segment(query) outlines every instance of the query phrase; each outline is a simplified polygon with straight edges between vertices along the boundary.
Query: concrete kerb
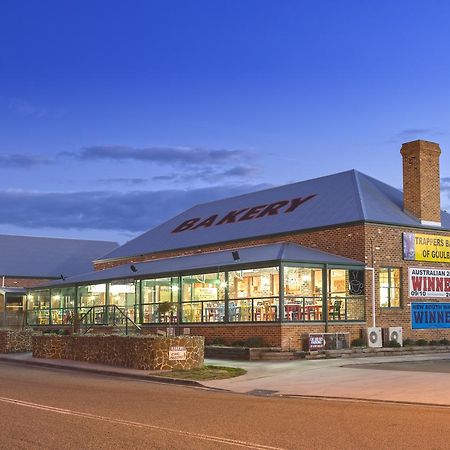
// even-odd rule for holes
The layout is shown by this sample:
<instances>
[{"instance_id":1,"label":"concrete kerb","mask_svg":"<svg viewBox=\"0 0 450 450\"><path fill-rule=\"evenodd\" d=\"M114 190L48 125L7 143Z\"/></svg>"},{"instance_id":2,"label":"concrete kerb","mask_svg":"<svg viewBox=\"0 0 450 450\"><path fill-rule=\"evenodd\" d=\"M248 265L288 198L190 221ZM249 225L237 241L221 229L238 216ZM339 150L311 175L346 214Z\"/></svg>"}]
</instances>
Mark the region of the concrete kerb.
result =
<instances>
[{"instance_id":1,"label":"concrete kerb","mask_svg":"<svg viewBox=\"0 0 450 450\"><path fill-rule=\"evenodd\" d=\"M75 361L68 362L61 360L54 360L44 361L33 358L30 353L28 358L18 358L16 354L2 354L0 357L0 362L3 361L10 363L38 367L52 368L62 370L84 372L101 375L112 376L148 381L153 381L162 383L205 388L202 384L197 381L163 377L155 375L136 373L128 369L116 368L111 368L91 363L83 363Z\"/></svg>"}]
</instances>

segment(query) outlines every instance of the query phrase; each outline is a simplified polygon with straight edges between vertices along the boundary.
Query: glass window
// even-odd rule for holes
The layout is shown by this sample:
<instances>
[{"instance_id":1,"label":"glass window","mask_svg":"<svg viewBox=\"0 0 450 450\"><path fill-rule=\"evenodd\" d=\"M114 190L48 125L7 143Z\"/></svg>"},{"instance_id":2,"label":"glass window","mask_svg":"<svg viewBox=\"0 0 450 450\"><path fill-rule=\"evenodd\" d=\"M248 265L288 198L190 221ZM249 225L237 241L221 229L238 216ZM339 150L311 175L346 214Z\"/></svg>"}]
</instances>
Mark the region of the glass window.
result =
<instances>
[{"instance_id":1,"label":"glass window","mask_svg":"<svg viewBox=\"0 0 450 450\"><path fill-rule=\"evenodd\" d=\"M284 269L284 290L285 296L304 297L321 297L322 293L322 269L317 268L289 267L285 266Z\"/></svg>"},{"instance_id":2,"label":"glass window","mask_svg":"<svg viewBox=\"0 0 450 450\"><path fill-rule=\"evenodd\" d=\"M132 320L135 321L137 320L136 290L136 286L134 280L118 280L110 283L109 286L109 304L118 306L123 313Z\"/></svg>"},{"instance_id":3,"label":"glass window","mask_svg":"<svg viewBox=\"0 0 450 450\"><path fill-rule=\"evenodd\" d=\"M229 299L270 297L279 295L279 267L271 267L269 268L249 269L229 272Z\"/></svg>"},{"instance_id":4,"label":"glass window","mask_svg":"<svg viewBox=\"0 0 450 450\"><path fill-rule=\"evenodd\" d=\"M142 301L143 323L175 323L177 319L178 298L179 292L178 277L167 277L147 280L142 280L141 284L142 288ZM160 307L161 304L168 304L169 306Z\"/></svg>"},{"instance_id":5,"label":"glass window","mask_svg":"<svg viewBox=\"0 0 450 450\"><path fill-rule=\"evenodd\" d=\"M380 268L379 271L380 299L380 307L387 308L400 307L400 268Z\"/></svg>"},{"instance_id":6,"label":"glass window","mask_svg":"<svg viewBox=\"0 0 450 450\"><path fill-rule=\"evenodd\" d=\"M182 302L187 302L211 300L224 300L225 296L225 275L222 271L221 273L215 273L192 275L182 277Z\"/></svg>"},{"instance_id":7,"label":"glass window","mask_svg":"<svg viewBox=\"0 0 450 450\"><path fill-rule=\"evenodd\" d=\"M75 287L68 287L70 288L54 289L51 290L51 314L52 324L60 324L64 325L72 323L74 314L75 298Z\"/></svg>"},{"instance_id":8,"label":"glass window","mask_svg":"<svg viewBox=\"0 0 450 450\"><path fill-rule=\"evenodd\" d=\"M79 303L80 307L88 308L94 306L100 306L105 305L106 295L106 284L96 284L94 285L80 286L78 290L79 294Z\"/></svg>"},{"instance_id":9,"label":"glass window","mask_svg":"<svg viewBox=\"0 0 450 450\"><path fill-rule=\"evenodd\" d=\"M27 308L28 312L27 323L31 325L48 325L50 322L50 305L51 301L50 296L50 291L48 288L43 290L31 291L27 296Z\"/></svg>"},{"instance_id":10,"label":"glass window","mask_svg":"<svg viewBox=\"0 0 450 450\"><path fill-rule=\"evenodd\" d=\"M224 272L217 273L197 274L182 277L182 322L223 322L225 317L225 291L226 285Z\"/></svg>"}]
</instances>

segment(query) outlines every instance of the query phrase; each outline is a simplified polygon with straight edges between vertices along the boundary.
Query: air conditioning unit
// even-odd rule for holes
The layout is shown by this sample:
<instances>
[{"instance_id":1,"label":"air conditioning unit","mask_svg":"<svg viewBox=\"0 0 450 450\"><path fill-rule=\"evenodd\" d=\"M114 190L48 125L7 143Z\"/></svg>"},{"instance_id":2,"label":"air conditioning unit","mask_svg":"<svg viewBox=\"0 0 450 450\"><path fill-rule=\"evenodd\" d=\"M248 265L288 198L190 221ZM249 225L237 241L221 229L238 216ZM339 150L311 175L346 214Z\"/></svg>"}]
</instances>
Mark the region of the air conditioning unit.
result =
<instances>
[{"instance_id":1,"label":"air conditioning unit","mask_svg":"<svg viewBox=\"0 0 450 450\"><path fill-rule=\"evenodd\" d=\"M403 346L403 338L402 327L389 327L383 329L383 342L386 347L388 345L390 341L394 341L398 343L402 346Z\"/></svg>"},{"instance_id":2,"label":"air conditioning unit","mask_svg":"<svg viewBox=\"0 0 450 450\"><path fill-rule=\"evenodd\" d=\"M382 347L382 331L381 327L370 327L366 329L366 339L368 347L374 348L378 347Z\"/></svg>"}]
</instances>

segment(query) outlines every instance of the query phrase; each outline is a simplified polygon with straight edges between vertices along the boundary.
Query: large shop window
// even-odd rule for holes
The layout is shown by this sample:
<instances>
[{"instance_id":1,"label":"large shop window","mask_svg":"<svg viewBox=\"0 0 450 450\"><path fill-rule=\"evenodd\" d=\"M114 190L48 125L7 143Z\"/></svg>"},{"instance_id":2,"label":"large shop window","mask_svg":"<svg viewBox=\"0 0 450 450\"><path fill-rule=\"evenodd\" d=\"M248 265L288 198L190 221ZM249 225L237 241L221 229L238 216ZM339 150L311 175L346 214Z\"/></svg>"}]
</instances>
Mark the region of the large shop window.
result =
<instances>
[{"instance_id":1,"label":"large shop window","mask_svg":"<svg viewBox=\"0 0 450 450\"><path fill-rule=\"evenodd\" d=\"M50 290L45 288L44 290L40 290L34 291L28 294L27 299L27 323L30 325L50 325L50 303L51 305Z\"/></svg>"},{"instance_id":2,"label":"large shop window","mask_svg":"<svg viewBox=\"0 0 450 450\"><path fill-rule=\"evenodd\" d=\"M80 315L80 322L87 322L91 324L104 324L108 322L106 303L106 284L93 284L95 285L80 286L78 289L79 306L78 311Z\"/></svg>"},{"instance_id":3,"label":"large shop window","mask_svg":"<svg viewBox=\"0 0 450 450\"><path fill-rule=\"evenodd\" d=\"M364 320L365 314L364 307L365 303L364 298L364 270L331 269L329 271L328 298L327 302L328 306L328 321L339 321Z\"/></svg>"},{"instance_id":4,"label":"large shop window","mask_svg":"<svg viewBox=\"0 0 450 450\"><path fill-rule=\"evenodd\" d=\"M68 287L70 288L52 289L51 292L51 324L67 325L72 323L75 311L75 293L76 291L74 287Z\"/></svg>"},{"instance_id":5,"label":"large shop window","mask_svg":"<svg viewBox=\"0 0 450 450\"><path fill-rule=\"evenodd\" d=\"M142 323L176 323L178 314L178 302L179 290L178 277L167 277L165 278L160 278L147 280L143 280L141 285L142 293Z\"/></svg>"},{"instance_id":6,"label":"large shop window","mask_svg":"<svg viewBox=\"0 0 450 450\"><path fill-rule=\"evenodd\" d=\"M400 307L400 291L401 273L399 268L385 267L387 268L380 268L379 271L380 297L380 307L385 308L393 308Z\"/></svg>"},{"instance_id":7,"label":"large shop window","mask_svg":"<svg viewBox=\"0 0 450 450\"><path fill-rule=\"evenodd\" d=\"M115 305L119 308L119 312L116 308L110 308L112 314L116 315L114 322L123 324L126 319L125 315L135 322L138 320L138 306L136 303L136 288L134 280L120 280L114 281L109 284L109 305ZM120 311L124 313L123 315Z\"/></svg>"},{"instance_id":8,"label":"large shop window","mask_svg":"<svg viewBox=\"0 0 450 450\"><path fill-rule=\"evenodd\" d=\"M225 276L225 272L219 273L212 273L184 276L182 278L182 322L223 322L225 318L225 289L226 285Z\"/></svg>"},{"instance_id":9,"label":"large shop window","mask_svg":"<svg viewBox=\"0 0 450 450\"><path fill-rule=\"evenodd\" d=\"M284 268L284 319L291 321L307 321L322 320L323 314L322 308L323 304L322 292L323 288L323 270L319 268L291 267L286 266Z\"/></svg>"},{"instance_id":10,"label":"large shop window","mask_svg":"<svg viewBox=\"0 0 450 450\"><path fill-rule=\"evenodd\" d=\"M279 316L279 267L270 267L264 268L230 271L228 274L229 322L265 321L276 321Z\"/></svg>"}]
</instances>

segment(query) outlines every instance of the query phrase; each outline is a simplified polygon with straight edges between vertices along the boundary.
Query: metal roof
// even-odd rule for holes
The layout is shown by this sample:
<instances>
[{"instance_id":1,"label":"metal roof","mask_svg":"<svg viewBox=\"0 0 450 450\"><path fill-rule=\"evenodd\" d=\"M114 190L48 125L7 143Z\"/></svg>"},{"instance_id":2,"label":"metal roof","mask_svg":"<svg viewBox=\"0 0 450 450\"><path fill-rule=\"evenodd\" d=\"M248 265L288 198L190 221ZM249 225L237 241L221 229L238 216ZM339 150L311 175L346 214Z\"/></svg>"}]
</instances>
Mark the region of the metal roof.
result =
<instances>
[{"instance_id":1,"label":"metal roof","mask_svg":"<svg viewBox=\"0 0 450 450\"><path fill-rule=\"evenodd\" d=\"M23 296L26 292L25 288L19 287L21 288L15 287L0 287L0 293L6 294L4 293L17 294L23 294Z\"/></svg>"},{"instance_id":2,"label":"metal roof","mask_svg":"<svg viewBox=\"0 0 450 450\"><path fill-rule=\"evenodd\" d=\"M39 278L55 278L61 275L70 276L92 270L92 261L96 259L118 247L117 242L37 237L5 235L0 235L0 276Z\"/></svg>"},{"instance_id":3,"label":"metal roof","mask_svg":"<svg viewBox=\"0 0 450 450\"><path fill-rule=\"evenodd\" d=\"M355 170L332 175L220 200L195 206L105 255L102 260L117 259L171 250L176 250L255 237L333 226L362 221L423 228L433 228L421 224L419 220L403 211L403 192ZM434 229L450 229L450 215L442 211L442 227Z\"/></svg>"},{"instance_id":4,"label":"metal roof","mask_svg":"<svg viewBox=\"0 0 450 450\"><path fill-rule=\"evenodd\" d=\"M215 271L253 264L258 265L268 262L303 262L313 264L321 264L353 266L365 266L362 262L291 243L282 243L250 247L238 248L239 260L235 261L232 255L232 250L203 253L193 255L154 260L142 263L135 263L136 272L131 271L131 265L124 265L99 271L94 271L62 280L49 283L42 283L39 287L59 286L79 284L86 284L116 279L154 277L164 274L187 272L198 270Z\"/></svg>"}]
</instances>

